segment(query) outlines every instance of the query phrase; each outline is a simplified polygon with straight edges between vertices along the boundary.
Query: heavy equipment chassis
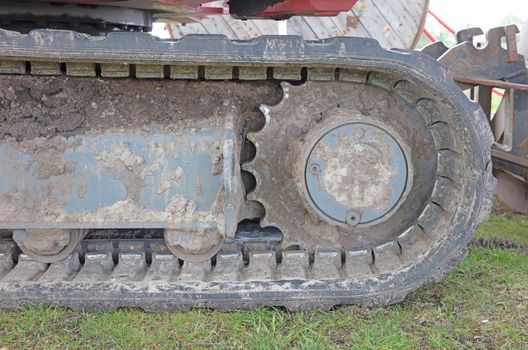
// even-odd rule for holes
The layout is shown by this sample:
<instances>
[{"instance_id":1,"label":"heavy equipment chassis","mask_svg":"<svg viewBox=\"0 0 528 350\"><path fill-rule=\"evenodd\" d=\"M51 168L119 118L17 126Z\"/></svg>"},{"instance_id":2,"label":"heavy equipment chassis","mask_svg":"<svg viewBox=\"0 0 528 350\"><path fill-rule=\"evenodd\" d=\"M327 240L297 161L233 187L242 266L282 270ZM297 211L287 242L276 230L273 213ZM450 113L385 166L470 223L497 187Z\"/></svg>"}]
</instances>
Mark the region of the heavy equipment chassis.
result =
<instances>
[{"instance_id":1,"label":"heavy equipment chassis","mask_svg":"<svg viewBox=\"0 0 528 350\"><path fill-rule=\"evenodd\" d=\"M477 225L487 218L491 210L495 184L492 169L490 152L493 139L481 107L467 98L454 82L450 72L426 54L411 51L382 49L373 39L337 38L308 43L297 37L262 37L249 41L231 41L221 36L187 36L180 40L160 40L144 33L110 33L103 39L68 31L35 31L26 35L5 31L0 32L0 72L4 74L59 74L75 77L110 77L117 71L120 77L139 78L210 80L270 80L285 81L283 102L289 95L313 84L370 84L400 98L413 107L419 106L424 124L431 129L437 154L438 178L430 198L409 225L393 238L362 249L344 250L339 246L334 249L307 251L267 244L265 249L246 248L243 234L232 237L235 244L226 244L213 259L202 262L183 262L171 255L161 241L112 242L90 241L63 262L48 264L34 261L17 250L11 241L0 242L0 307L9 308L30 304L54 304L73 308L112 309L119 307L138 307L148 310L175 310L193 307L208 307L218 309L249 309L264 305L283 306L292 310L327 308L341 304L384 305L401 301L411 291L446 274L465 256L468 244ZM445 191L445 181L454 183L447 192L459 192L455 201ZM455 140L444 131L455 127L460 137ZM425 243L425 250L414 251L417 241ZM462 163L457 157L463 153L472 155ZM449 149L449 141L460 146L454 151ZM448 114L429 109L431 104ZM283 278L285 271L299 273ZM260 239L266 241L266 234L259 234ZM362 277L356 271L367 271Z\"/></svg>"}]
</instances>

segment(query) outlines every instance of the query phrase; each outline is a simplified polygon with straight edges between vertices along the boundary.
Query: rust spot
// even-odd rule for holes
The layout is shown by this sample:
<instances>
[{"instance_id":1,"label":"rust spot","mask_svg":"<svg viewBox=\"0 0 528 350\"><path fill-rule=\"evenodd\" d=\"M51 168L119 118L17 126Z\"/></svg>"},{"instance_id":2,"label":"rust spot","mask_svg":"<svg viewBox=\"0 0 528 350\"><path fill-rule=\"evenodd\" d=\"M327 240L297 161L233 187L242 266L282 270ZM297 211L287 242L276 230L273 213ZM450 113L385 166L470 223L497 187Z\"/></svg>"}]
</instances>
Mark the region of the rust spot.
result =
<instances>
[{"instance_id":1,"label":"rust spot","mask_svg":"<svg viewBox=\"0 0 528 350\"><path fill-rule=\"evenodd\" d=\"M358 27L359 23L359 18L356 16L347 16L346 20L346 24L347 28L351 28L355 29Z\"/></svg>"},{"instance_id":2,"label":"rust spot","mask_svg":"<svg viewBox=\"0 0 528 350\"><path fill-rule=\"evenodd\" d=\"M392 30L389 25L385 25L383 29L383 31L384 37L388 37L390 34Z\"/></svg>"}]
</instances>

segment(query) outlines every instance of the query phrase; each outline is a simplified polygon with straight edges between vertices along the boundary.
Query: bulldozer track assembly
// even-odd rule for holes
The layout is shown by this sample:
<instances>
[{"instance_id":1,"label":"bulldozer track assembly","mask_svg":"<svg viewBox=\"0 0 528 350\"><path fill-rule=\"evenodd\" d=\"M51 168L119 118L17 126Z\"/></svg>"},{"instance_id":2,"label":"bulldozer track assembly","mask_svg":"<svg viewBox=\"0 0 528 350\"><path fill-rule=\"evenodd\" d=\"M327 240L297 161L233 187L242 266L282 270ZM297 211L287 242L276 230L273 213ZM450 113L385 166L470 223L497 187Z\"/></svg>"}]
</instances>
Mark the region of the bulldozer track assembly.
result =
<instances>
[{"instance_id":1,"label":"bulldozer track assembly","mask_svg":"<svg viewBox=\"0 0 528 350\"><path fill-rule=\"evenodd\" d=\"M251 309L264 305L281 306L297 311L345 304L384 305L402 301L408 293L449 273L465 255L476 227L490 215L495 186L490 155L493 138L482 107L468 99L453 80L448 70L424 53L404 50L384 50L373 39L349 38L304 41L299 37L266 36L247 41L233 41L219 35L189 35L177 40L162 40L145 33L110 33L101 38L66 30L32 30L28 35L0 29L0 153L3 163L0 176L0 274L0 308L9 309L27 305L58 305L78 309L110 310L120 307L138 307L148 311L175 310L200 307L224 310Z\"/></svg>"}]
</instances>

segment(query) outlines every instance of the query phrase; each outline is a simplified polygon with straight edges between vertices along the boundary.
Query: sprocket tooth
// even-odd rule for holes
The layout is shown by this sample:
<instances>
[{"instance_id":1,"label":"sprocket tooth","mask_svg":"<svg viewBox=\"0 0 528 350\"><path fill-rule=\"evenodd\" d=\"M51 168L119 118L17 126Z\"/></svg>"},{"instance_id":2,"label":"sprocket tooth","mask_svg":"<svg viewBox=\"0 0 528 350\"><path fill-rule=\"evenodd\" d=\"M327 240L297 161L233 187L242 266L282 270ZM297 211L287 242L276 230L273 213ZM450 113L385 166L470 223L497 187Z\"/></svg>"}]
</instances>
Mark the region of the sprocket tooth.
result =
<instances>
[{"instance_id":1,"label":"sprocket tooth","mask_svg":"<svg viewBox=\"0 0 528 350\"><path fill-rule=\"evenodd\" d=\"M261 104L260 106L259 104L259 109L264 115L266 119L266 124L267 124L269 120L270 110L271 112L271 107L269 105L265 104Z\"/></svg>"},{"instance_id":2,"label":"sprocket tooth","mask_svg":"<svg viewBox=\"0 0 528 350\"><path fill-rule=\"evenodd\" d=\"M254 144L259 140L259 135L260 131L257 131L253 132L248 132L246 136L247 139Z\"/></svg>"},{"instance_id":3,"label":"sprocket tooth","mask_svg":"<svg viewBox=\"0 0 528 350\"><path fill-rule=\"evenodd\" d=\"M277 226L269 220L267 219L266 215L260 220L260 224L262 227ZM265 208L267 207L263 204Z\"/></svg>"},{"instance_id":4,"label":"sprocket tooth","mask_svg":"<svg viewBox=\"0 0 528 350\"><path fill-rule=\"evenodd\" d=\"M246 171L253 175L255 179L255 188L249 193L253 194L251 200L255 200L260 202L259 198L255 197L260 191L262 179L257 169L250 165L246 168L242 169Z\"/></svg>"},{"instance_id":5,"label":"sprocket tooth","mask_svg":"<svg viewBox=\"0 0 528 350\"><path fill-rule=\"evenodd\" d=\"M255 175L256 171L254 167L254 163L252 159L251 161L242 164L241 167L242 170L250 173L253 175Z\"/></svg>"},{"instance_id":6,"label":"sprocket tooth","mask_svg":"<svg viewBox=\"0 0 528 350\"><path fill-rule=\"evenodd\" d=\"M247 200L250 201L256 201L260 203L258 200L258 197L254 191L251 192L246 195Z\"/></svg>"},{"instance_id":7,"label":"sprocket tooth","mask_svg":"<svg viewBox=\"0 0 528 350\"><path fill-rule=\"evenodd\" d=\"M283 90L283 97L281 101L281 103L288 99L289 99L291 87L293 86L289 83L284 81L282 82L281 83L281 87Z\"/></svg>"}]
</instances>

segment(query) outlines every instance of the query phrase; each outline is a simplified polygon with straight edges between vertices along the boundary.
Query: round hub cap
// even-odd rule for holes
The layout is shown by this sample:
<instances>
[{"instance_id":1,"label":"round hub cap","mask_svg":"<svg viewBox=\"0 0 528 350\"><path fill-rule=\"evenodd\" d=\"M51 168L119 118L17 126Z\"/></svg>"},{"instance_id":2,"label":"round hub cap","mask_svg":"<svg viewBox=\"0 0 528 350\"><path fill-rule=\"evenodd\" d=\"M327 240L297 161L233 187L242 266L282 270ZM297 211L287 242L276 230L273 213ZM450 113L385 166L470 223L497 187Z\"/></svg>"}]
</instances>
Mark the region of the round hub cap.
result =
<instances>
[{"instance_id":1,"label":"round hub cap","mask_svg":"<svg viewBox=\"0 0 528 350\"><path fill-rule=\"evenodd\" d=\"M313 207L325 218L333 222L355 226L359 225L366 226L372 225L388 217L403 196L407 184L408 174L408 168L405 154L395 138L382 128L371 124L356 122L342 125L325 132L317 138L308 156L305 169L305 183L309 200Z\"/></svg>"}]
</instances>

